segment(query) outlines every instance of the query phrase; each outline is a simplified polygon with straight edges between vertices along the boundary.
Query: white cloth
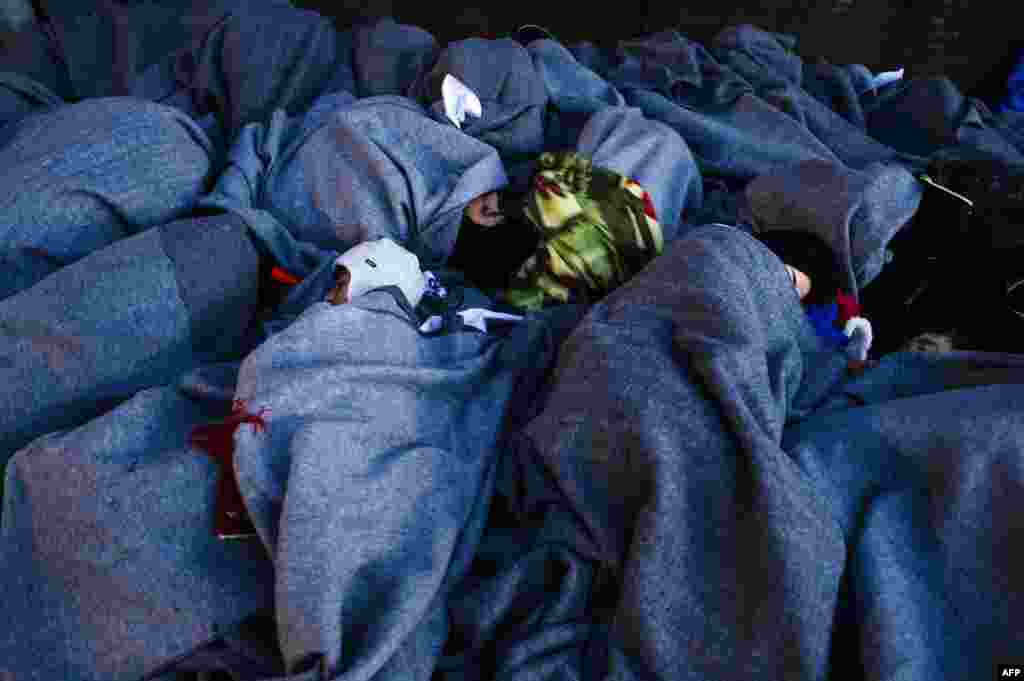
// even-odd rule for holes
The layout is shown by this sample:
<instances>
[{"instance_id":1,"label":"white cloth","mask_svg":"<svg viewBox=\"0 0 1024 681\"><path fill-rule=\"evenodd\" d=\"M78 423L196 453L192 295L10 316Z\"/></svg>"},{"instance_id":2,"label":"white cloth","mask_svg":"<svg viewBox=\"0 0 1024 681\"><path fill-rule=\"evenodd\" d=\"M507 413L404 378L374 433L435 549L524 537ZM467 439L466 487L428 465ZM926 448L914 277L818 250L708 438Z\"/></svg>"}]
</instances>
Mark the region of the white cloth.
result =
<instances>
[{"instance_id":1,"label":"white cloth","mask_svg":"<svg viewBox=\"0 0 1024 681\"><path fill-rule=\"evenodd\" d=\"M477 95L454 76L447 74L442 84L442 95L446 115L460 130L467 114L477 118L482 117L482 105Z\"/></svg>"},{"instance_id":2,"label":"white cloth","mask_svg":"<svg viewBox=\"0 0 1024 681\"><path fill-rule=\"evenodd\" d=\"M851 359L862 360L866 360L869 351L873 342L873 329L869 320L863 317L852 317L845 323L844 332L851 340L847 347L847 356Z\"/></svg>"},{"instance_id":3,"label":"white cloth","mask_svg":"<svg viewBox=\"0 0 1024 681\"><path fill-rule=\"evenodd\" d=\"M421 333L430 334L438 331L444 327L443 317L439 315L431 315L420 325L419 330Z\"/></svg>"},{"instance_id":4,"label":"white cloth","mask_svg":"<svg viewBox=\"0 0 1024 681\"><path fill-rule=\"evenodd\" d=\"M387 237L378 240L363 242L346 251L335 260L335 264L346 266L351 276L349 287L349 300L372 290L387 286L396 286L402 291L410 305L414 307L418 305L426 289L426 281L417 256Z\"/></svg>"},{"instance_id":5,"label":"white cloth","mask_svg":"<svg viewBox=\"0 0 1024 681\"><path fill-rule=\"evenodd\" d=\"M461 317L464 324L477 329L483 333L487 333L487 319L518 322L524 319L522 316L496 312L490 310L479 308L470 308L456 313Z\"/></svg>"},{"instance_id":6,"label":"white cloth","mask_svg":"<svg viewBox=\"0 0 1024 681\"><path fill-rule=\"evenodd\" d=\"M904 76L905 68L901 68L894 71L881 72L873 77L872 86L876 89L888 84L901 80Z\"/></svg>"}]
</instances>

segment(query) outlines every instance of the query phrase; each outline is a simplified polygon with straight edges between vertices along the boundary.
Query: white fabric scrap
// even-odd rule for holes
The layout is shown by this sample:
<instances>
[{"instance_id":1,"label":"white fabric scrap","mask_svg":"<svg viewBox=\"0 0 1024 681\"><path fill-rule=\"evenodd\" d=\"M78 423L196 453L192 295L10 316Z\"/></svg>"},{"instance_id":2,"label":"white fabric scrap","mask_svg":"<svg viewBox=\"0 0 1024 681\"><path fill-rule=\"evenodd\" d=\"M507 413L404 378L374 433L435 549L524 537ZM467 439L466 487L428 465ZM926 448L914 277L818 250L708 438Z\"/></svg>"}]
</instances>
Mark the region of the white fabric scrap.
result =
<instances>
[{"instance_id":1,"label":"white fabric scrap","mask_svg":"<svg viewBox=\"0 0 1024 681\"><path fill-rule=\"evenodd\" d=\"M464 324L487 334L487 320L489 319L518 322L524 319L522 316L496 312L490 310L479 308L471 308L456 313L461 317Z\"/></svg>"},{"instance_id":2,"label":"white fabric scrap","mask_svg":"<svg viewBox=\"0 0 1024 681\"><path fill-rule=\"evenodd\" d=\"M864 360L867 358L867 354L873 343L873 328L869 320L863 317L852 317L846 323L844 330L844 334L851 338L854 343L857 343L856 354L852 359ZM859 334L860 340L855 339Z\"/></svg>"},{"instance_id":3,"label":"white fabric scrap","mask_svg":"<svg viewBox=\"0 0 1024 681\"><path fill-rule=\"evenodd\" d=\"M905 70L903 67L894 71L881 72L873 77L872 86L877 89L886 85L903 79Z\"/></svg>"},{"instance_id":4,"label":"white fabric scrap","mask_svg":"<svg viewBox=\"0 0 1024 681\"><path fill-rule=\"evenodd\" d=\"M421 333L428 334L434 333L441 329L443 325L443 318L439 315L431 315L420 325L419 330Z\"/></svg>"},{"instance_id":5,"label":"white fabric scrap","mask_svg":"<svg viewBox=\"0 0 1024 681\"><path fill-rule=\"evenodd\" d=\"M446 115L460 130L467 114L476 118L482 117L482 105L477 95L454 76L447 74L442 84L442 95Z\"/></svg>"}]
</instances>

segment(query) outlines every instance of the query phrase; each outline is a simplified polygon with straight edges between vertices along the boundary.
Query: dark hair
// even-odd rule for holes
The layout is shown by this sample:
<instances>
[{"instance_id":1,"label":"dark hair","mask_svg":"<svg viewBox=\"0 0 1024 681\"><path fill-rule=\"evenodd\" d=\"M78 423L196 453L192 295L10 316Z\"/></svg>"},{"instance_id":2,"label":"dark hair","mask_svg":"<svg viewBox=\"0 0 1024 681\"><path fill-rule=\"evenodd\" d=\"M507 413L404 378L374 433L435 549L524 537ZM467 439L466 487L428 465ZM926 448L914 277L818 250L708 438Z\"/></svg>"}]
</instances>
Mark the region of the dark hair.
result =
<instances>
[{"instance_id":1,"label":"dark hair","mask_svg":"<svg viewBox=\"0 0 1024 681\"><path fill-rule=\"evenodd\" d=\"M453 252L446 263L448 267L459 271L471 282L483 290L498 290L506 287L523 262L535 251L539 242L539 233L522 212L520 203L502 196L501 206L506 218L503 222L492 227L478 225L467 217L463 218Z\"/></svg>"},{"instance_id":2,"label":"dark hair","mask_svg":"<svg viewBox=\"0 0 1024 681\"><path fill-rule=\"evenodd\" d=\"M842 289L839 263L833 250L820 236L807 231L779 229L756 233L756 237L786 264L796 268L808 275L811 280L811 290L803 302L807 304L826 304L832 302Z\"/></svg>"}]
</instances>

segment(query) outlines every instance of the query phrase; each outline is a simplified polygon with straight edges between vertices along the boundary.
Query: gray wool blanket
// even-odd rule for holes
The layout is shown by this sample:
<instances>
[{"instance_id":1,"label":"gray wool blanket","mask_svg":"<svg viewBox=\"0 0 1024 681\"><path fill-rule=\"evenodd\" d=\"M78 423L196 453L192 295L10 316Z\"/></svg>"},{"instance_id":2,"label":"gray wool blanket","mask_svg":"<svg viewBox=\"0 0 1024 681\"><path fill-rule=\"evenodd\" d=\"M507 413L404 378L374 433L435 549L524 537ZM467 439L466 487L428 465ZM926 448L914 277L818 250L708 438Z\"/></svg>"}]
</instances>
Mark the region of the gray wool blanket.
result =
<instances>
[{"instance_id":1,"label":"gray wool blanket","mask_svg":"<svg viewBox=\"0 0 1024 681\"><path fill-rule=\"evenodd\" d=\"M814 334L780 261L747 233L757 229L810 228L834 245L854 292L887 264L886 243L916 212L922 190L914 175L934 155L1018 160L1022 138L1009 123L935 78L873 89L863 67L804 64L792 38L747 26L729 28L705 46L670 32L624 42L615 48L474 39L441 46L424 30L390 21L340 28L283 0L212 3L43 0L52 29L0 66L0 165L12 190L0 207L0 345L0 460L7 460L0 530L0 600L14 626L0 629L0 679L183 679L187 673L221 671L242 679L469 679L982 678L1024 646L1017 609L1024 590L1014 552L1024 480L1024 360L1015 355L889 355L859 374ZM463 208L476 194L529 181L534 152L574 148L645 186L666 233L666 252L592 309L560 307L482 332L457 322L457 311L494 304L441 265L452 250ZM440 273L449 293L443 330L424 334L421 315L383 288L338 308L323 303L334 256L362 239L394 237ZM234 402L260 419L233 432L233 468L256 538L222 543L211 532L220 465L188 442L193 429L225 420ZM258 316L259 265L275 261L303 279L270 318ZM458 127L444 116L437 88L449 73L479 94L485 114Z\"/></svg>"},{"instance_id":2,"label":"gray wool blanket","mask_svg":"<svg viewBox=\"0 0 1024 681\"><path fill-rule=\"evenodd\" d=\"M448 632L447 598L467 572L485 523L507 419L525 408L581 311L567 307L535 317L499 335L461 327L431 336L421 335L417 318L389 293L380 290L341 307L316 302L284 330L268 338L239 365L234 395L253 413L264 412L265 428L243 425L235 435L235 470L259 539L224 543L211 532L217 467L207 455L187 445L190 429L223 414L235 380L232 370L189 373L175 385L145 391L85 426L47 435L23 449L8 468L0 559L10 577L0 591L21 624L0 636L0 658L22 678L139 678L213 641L243 618L273 608L285 667L293 673L310 667L380 678L428 678ZM482 294L451 284L460 308L488 305ZM57 498L48 481L55 475L63 480Z\"/></svg>"},{"instance_id":3,"label":"gray wool blanket","mask_svg":"<svg viewBox=\"0 0 1024 681\"><path fill-rule=\"evenodd\" d=\"M575 557L563 571L604 571L614 588L603 598L609 635L585 657L557 652L563 675L584 678L846 678L853 668L861 678L974 678L989 673L993 659L1012 659L1024 634L1014 610L1024 596L1014 558L1005 546L1020 525L1013 500L1024 484L1023 360L1018 356L892 354L858 377L847 375L843 359L818 347L779 261L740 230L711 226L692 233L590 313L563 346L544 410L523 429L506 490L517 519L537 524L533 550L561 548ZM559 618L542 618L531 631L552 646L531 645L537 666L556 641ZM497 624L490 612L491 632L510 627L523 615L508 606ZM515 656L500 671L510 678L531 678ZM566 578L544 602L565 601L574 582ZM532 488L522 482L532 465L545 471ZM513 580L518 565L508 560L495 578Z\"/></svg>"},{"instance_id":4,"label":"gray wool blanket","mask_svg":"<svg viewBox=\"0 0 1024 681\"><path fill-rule=\"evenodd\" d=\"M0 463L39 435L85 422L146 388L165 385L198 364L240 357L247 349L250 328L256 319L258 256L241 222L229 215L212 218L176 221L119 241L49 275L39 283L0 302Z\"/></svg>"}]
</instances>

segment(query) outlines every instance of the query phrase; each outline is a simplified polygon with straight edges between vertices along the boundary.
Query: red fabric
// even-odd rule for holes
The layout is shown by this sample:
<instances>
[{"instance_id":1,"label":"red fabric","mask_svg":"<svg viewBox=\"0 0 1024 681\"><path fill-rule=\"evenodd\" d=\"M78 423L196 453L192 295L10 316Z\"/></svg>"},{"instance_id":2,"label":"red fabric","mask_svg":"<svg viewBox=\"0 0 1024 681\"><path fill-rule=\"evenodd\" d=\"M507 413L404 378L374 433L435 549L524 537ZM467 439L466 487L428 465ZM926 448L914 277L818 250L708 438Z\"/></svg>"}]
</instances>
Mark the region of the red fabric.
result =
<instances>
[{"instance_id":1,"label":"red fabric","mask_svg":"<svg viewBox=\"0 0 1024 681\"><path fill-rule=\"evenodd\" d=\"M192 446L203 451L217 461L221 468L221 474L218 484L214 523L215 534L222 538L249 536L255 535L255 529L247 513L244 503L234 472L234 435L238 427L244 423L253 424L259 432L267 427L264 419L265 409L256 414L250 414L244 401L238 400L233 403L231 414L222 422L200 426L193 429L189 439Z\"/></svg>"},{"instance_id":2,"label":"red fabric","mask_svg":"<svg viewBox=\"0 0 1024 681\"><path fill-rule=\"evenodd\" d=\"M549 197L552 193L560 197L567 197L566 192L561 188L559 184L549 179L538 173L534 178L534 187L544 198Z\"/></svg>"},{"instance_id":3,"label":"red fabric","mask_svg":"<svg viewBox=\"0 0 1024 681\"><path fill-rule=\"evenodd\" d=\"M861 316L861 306L855 297L843 292L838 292L836 299L838 310L837 320L840 326L844 326L848 320L854 317Z\"/></svg>"},{"instance_id":4,"label":"red fabric","mask_svg":"<svg viewBox=\"0 0 1024 681\"><path fill-rule=\"evenodd\" d=\"M647 216L656 221L657 217L655 209L649 193L645 190L643 194L644 209Z\"/></svg>"},{"instance_id":5,"label":"red fabric","mask_svg":"<svg viewBox=\"0 0 1024 681\"><path fill-rule=\"evenodd\" d=\"M276 281L288 285L297 285L301 280L294 275L279 267L276 266L271 269L271 277Z\"/></svg>"}]
</instances>

